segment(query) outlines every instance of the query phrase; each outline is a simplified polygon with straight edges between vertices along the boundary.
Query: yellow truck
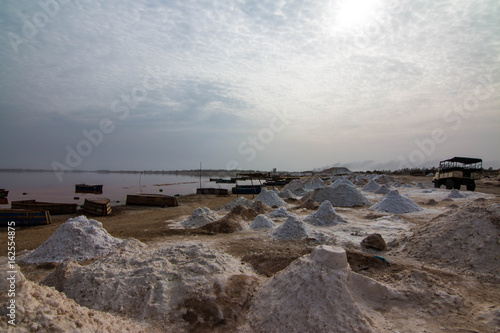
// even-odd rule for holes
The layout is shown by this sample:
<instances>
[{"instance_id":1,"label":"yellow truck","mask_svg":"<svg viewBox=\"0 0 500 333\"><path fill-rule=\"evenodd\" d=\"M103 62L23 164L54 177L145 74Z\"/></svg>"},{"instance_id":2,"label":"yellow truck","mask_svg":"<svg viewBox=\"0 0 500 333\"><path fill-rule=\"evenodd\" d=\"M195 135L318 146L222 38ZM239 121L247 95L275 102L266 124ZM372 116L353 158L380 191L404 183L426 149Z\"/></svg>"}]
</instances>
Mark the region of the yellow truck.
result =
<instances>
[{"instance_id":1,"label":"yellow truck","mask_svg":"<svg viewBox=\"0 0 500 333\"><path fill-rule=\"evenodd\" d=\"M440 162L438 170L433 179L434 186L439 189L441 185L445 185L447 189L460 189L461 185L465 185L468 191L474 191L476 187L475 180L481 179L482 169L482 159L463 157L453 157L453 158L446 160Z\"/></svg>"}]
</instances>

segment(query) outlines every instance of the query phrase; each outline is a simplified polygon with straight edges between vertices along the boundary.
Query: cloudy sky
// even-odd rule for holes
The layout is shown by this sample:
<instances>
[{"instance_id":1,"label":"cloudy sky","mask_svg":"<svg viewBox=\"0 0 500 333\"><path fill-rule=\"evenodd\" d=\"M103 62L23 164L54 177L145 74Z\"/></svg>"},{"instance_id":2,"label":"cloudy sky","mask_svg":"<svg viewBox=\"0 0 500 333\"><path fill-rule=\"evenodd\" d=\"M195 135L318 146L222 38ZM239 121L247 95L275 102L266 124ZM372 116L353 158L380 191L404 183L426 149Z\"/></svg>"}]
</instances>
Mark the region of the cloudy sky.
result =
<instances>
[{"instance_id":1,"label":"cloudy sky","mask_svg":"<svg viewBox=\"0 0 500 333\"><path fill-rule=\"evenodd\" d=\"M253 0L215 1L157 0L94 0L4 0L0 10L0 168L148 170L196 169L202 160L204 168L304 170L343 164L357 170L425 166L453 156L483 157L486 167L500 168L500 4L499 0L401 1L367 0Z\"/></svg>"}]
</instances>

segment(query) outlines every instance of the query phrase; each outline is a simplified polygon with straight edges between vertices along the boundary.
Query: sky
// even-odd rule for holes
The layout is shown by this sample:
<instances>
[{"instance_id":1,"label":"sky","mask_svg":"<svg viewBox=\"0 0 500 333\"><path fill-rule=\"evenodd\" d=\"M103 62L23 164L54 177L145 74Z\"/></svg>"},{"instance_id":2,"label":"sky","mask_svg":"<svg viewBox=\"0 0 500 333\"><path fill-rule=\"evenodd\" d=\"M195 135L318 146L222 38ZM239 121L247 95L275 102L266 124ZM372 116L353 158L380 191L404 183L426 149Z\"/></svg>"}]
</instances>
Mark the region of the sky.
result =
<instances>
[{"instance_id":1,"label":"sky","mask_svg":"<svg viewBox=\"0 0 500 333\"><path fill-rule=\"evenodd\" d=\"M300 171L346 165L353 170L392 169L437 166L438 161L455 156L482 157L485 167L500 168L500 4L497 0L390 1L380 0L225 1L152 0L3 0L0 10L0 168L28 168L53 170L57 173L70 170L169 170L202 168Z\"/></svg>"}]
</instances>

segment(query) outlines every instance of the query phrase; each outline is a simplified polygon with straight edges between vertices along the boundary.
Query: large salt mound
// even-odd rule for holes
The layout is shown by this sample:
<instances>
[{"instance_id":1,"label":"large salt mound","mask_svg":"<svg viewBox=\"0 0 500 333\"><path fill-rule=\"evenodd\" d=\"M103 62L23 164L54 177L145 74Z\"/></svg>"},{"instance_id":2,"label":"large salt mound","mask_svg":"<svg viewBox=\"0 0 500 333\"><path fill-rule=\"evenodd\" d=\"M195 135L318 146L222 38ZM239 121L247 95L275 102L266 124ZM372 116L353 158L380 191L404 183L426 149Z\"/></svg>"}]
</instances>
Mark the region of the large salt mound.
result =
<instances>
[{"instance_id":1,"label":"large salt mound","mask_svg":"<svg viewBox=\"0 0 500 333\"><path fill-rule=\"evenodd\" d=\"M269 206L286 206L287 204L284 200L279 197L274 191L268 191L264 186L261 191L257 197L255 199L256 201L260 201Z\"/></svg>"},{"instance_id":2,"label":"large salt mound","mask_svg":"<svg viewBox=\"0 0 500 333\"><path fill-rule=\"evenodd\" d=\"M273 228L275 225L275 223L266 216L262 214L260 214L254 219L250 226L251 229L266 229Z\"/></svg>"},{"instance_id":3,"label":"large salt mound","mask_svg":"<svg viewBox=\"0 0 500 333\"><path fill-rule=\"evenodd\" d=\"M465 198L465 195L461 194L459 190L455 189L454 189L445 197L448 198Z\"/></svg>"},{"instance_id":4,"label":"large salt mound","mask_svg":"<svg viewBox=\"0 0 500 333\"><path fill-rule=\"evenodd\" d=\"M228 325L238 319L256 283L257 279L250 266L245 265L230 255L205 245L187 242L179 245L164 245L160 247L142 246L123 247L113 255L84 266L76 265L65 271L64 265L59 265L52 274L58 276L60 280L55 284L61 291L81 305L98 310L103 310L119 315L165 326L165 332L194 332L196 326L203 322L203 327L207 329L216 327L222 331L232 331ZM191 323L193 327L185 327Z\"/></svg>"},{"instance_id":5,"label":"large salt mound","mask_svg":"<svg viewBox=\"0 0 500 333\"><path fill-rule=\"evenodd\" d=\"M330 201L326 200L320 205L317 211L306 217L304 221L310 224L317 226L331 226L336 225L339 223L344 223L347 221L337 214Z\"/></svg>"},{"instance_id":6,"label":"large salt mound","mask_svg":"<svg viewBox=\"0 0 500 333\"><path fill-rule=\"evenodd\" d=\"M80 306L76 302L50 287L40 285L26 279L17 266L15 266L16 277L15 304L16 316L15 321L16 327L7 324L6 312L2 311L2 316L5 320L0 320L0 331L7 332L111 332L115 333L130 332L157 332L161 331L146 324L140 324L128 319ZM14 270L5 263L0 266L0 306L6 310L10 300L7 296L9 292L9 284L7 272Z\"/></svg>"},{"instance_id":7,"label":"large salt mound","mask_svg":"<svg viewBox=\"0 0 500 333\"><path fill-rule=\"evenodd\" d=\"M334 207L345 207L362 206L369 205L370 201L353 186L344 183L340 183L334 187L325 187L318 189L314 190L313 192L309 193L302 198L302 201L305 201L309 199L312 199L320 203L328 199Z\"/></svg>"},{"instance_id":8,"label":"large salt mound","mask_svg":"<svg viewBox=\"0 0 500 333\"><path fill-rule=\"evenodd\" d=\"M205 208L199 208L195 209L191 216L185 221L181 222L181 225L186 228L197 228L213 222L217 220L219 216L208 208L204 207Z\"/></svg>"},{"instance_id":9,"label":"large salt mound","mask_svg":"<svg viewBox=\"0 0 500 333\"><path fill-rule=\"evenodd\" d=\"M311 191L317 188L320 188L324 186L324 181L320 177L314 176L316 177L311 177L303 179L294 179L283 188L282 192L288 190L289 190L296 195L302 195L306 192Z\"/></svg>"},{"instance_id":10,"label":"large salt mound","mask_svg":"<svg viewBox=\"0 0 500 333\"><path fill-rule=\"evenodd\" d=\"M283 240L296 240L305 238L310 235L310 231L308 227L303 222L299 220L294 216L290 216L286 221L271 234L272 238Z\"/></svg>"},{"instance_id":11,"label":"large salt mound","mask_svg":"<svg viewBox=\"0 0 500 333\"><path fill-rule=\"evenodd\" d=\"M371 180L362 188L362 192L363 191L373 192L377 190L381 187L376 181L372 180Z\"/></svg>"},{"instance_id":12,"label":"large salt mound","mask_svg":"<svg viewBox=\"0 0 500 333\"><path fill-rule=\"evenodd\" d=\"M372 210L396 214L400 214L412 212L419 211L423 210L416 202L409 198L400 195L397 190L391 190L386 196L371 207L369 208Z\"/></svg>"},{"instance_id":13,"label":"large salt mound","mask_svg":"<svg viewBox=\"0 0 500 333\"><path fill-rule=\"evenodd\" d=\"M255 332L311 332L366 333L375 331L368 320L369 315L366 311L374 306L370 304L382 304L393 299L402 298L396 290L356 273L351 271L347 262L345 251L341 248L327 246L321 246L314 249L312 254L300 258L265 282L253 297L247 320Z\"/></svg>"},{"instance_id":14,"label":"large salt mound","mask_svg":"<svg viewBox=\"0 0 500 333\"><path fill-rule=\"evenodd\" d=\"M78 217L69 219L58 228L52 236L36 249L32 252L25 256L24 261L28 263L61 262L68 260L80 261L106 255L115 249L123 240L113 237L103 228L102 223L92 219L88 219L83 215Z\"/></svg>"},{"instance_id":15,"label":"large salt mound","mask_svg":"<svg viewBox=\"0 0 500 333\"><path fill-rule=\"evenodd\" d=\"M500 232L500 205L479 205L470 203L455 210L450 214L443 214L430 221L425 225L419 227L413 236L409 240L405 248L409 255L423 260L432 262L440 266L448 267L461 273L476 275L484 281L496 283L500 283L500 244L498 236Z\"/></svg>"}]
</instances>

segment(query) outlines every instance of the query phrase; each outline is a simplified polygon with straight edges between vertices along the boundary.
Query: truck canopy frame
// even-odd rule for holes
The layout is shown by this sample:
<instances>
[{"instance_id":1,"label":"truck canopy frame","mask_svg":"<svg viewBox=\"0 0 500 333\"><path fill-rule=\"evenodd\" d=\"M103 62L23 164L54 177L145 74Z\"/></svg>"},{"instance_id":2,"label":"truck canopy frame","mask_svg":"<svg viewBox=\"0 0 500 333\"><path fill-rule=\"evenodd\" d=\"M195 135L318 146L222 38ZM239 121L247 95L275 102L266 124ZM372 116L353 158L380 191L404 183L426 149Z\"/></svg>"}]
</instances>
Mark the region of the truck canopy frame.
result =
<instances>
[{"instance_id":1,"label":"truck canopy frame","mask_svg":"<svg viewBox=\"0 0 500 333\"><path fill-rule=\"evenodd\" d=\"M439 169L450 169L457 168L478 169L482 169L482 159L475 158L459 157L454 157L449 159L441 161L439 167Z\"/></svg>"}]
</instances>

